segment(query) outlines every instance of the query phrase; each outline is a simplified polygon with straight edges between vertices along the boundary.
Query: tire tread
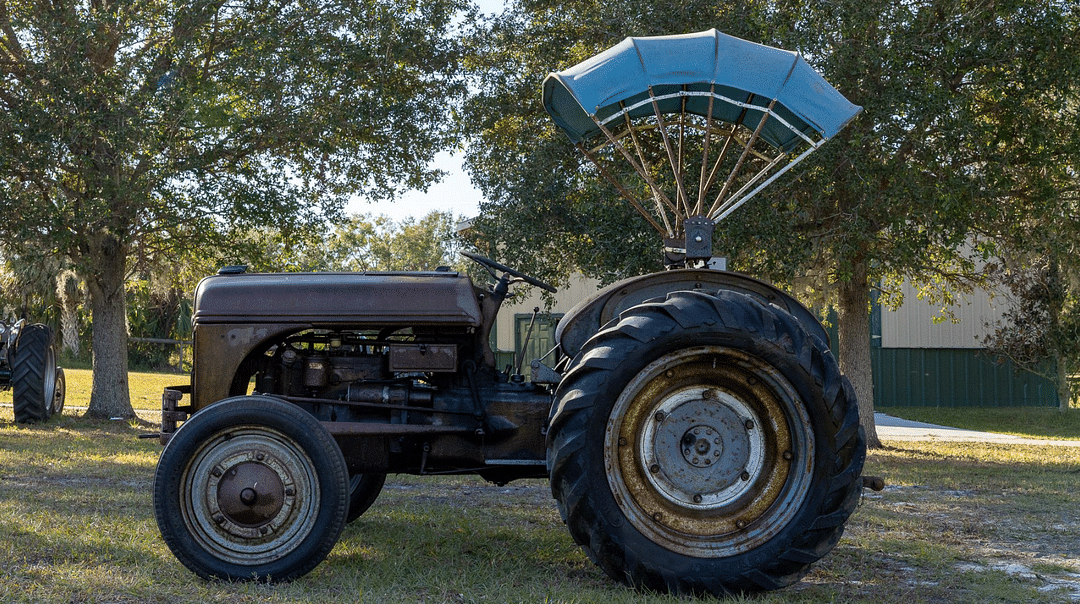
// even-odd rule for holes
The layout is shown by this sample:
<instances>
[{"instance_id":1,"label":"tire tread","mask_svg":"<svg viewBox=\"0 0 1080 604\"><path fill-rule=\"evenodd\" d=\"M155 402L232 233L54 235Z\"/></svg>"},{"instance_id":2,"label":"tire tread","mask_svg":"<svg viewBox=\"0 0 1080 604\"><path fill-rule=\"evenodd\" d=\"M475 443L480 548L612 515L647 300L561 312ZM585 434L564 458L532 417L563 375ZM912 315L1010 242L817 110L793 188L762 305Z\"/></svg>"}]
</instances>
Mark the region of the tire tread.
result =
<instances>
[{"instance_id":1,"label":"tire tread","mask_svg":"<svg viewBox=\"0 0 1080 604\"><path fill-rule=\"evenodd\" d=\"M708 592L717 595L777 589L799 580L814 562L830 551L840 539L845 523L859 501L865 447L853 391L839 371L835 359L822 341L806 332L797 319L776 307L767 307L746 295L722 290L714 294L699 292L673 292L665 300L647 302L627 310L592 337L573 361L557 389L549 427L548 450L552 490L572 537L609 576L634 586L680 594ZM623 360L641 352L648 343L680 329L688 330L705 327L767 339L793 358L819 390L826 423L833 430L828 455L823 461L828 467L823 489L828 489L810 523L767 563L735 574L710 575L660 568L622 546L619 535L611 534L598 517L588 491L597 487L586 480L586 432L597 409L604 407L599 399L601 387Z\"/></svg>"}]
</instances>

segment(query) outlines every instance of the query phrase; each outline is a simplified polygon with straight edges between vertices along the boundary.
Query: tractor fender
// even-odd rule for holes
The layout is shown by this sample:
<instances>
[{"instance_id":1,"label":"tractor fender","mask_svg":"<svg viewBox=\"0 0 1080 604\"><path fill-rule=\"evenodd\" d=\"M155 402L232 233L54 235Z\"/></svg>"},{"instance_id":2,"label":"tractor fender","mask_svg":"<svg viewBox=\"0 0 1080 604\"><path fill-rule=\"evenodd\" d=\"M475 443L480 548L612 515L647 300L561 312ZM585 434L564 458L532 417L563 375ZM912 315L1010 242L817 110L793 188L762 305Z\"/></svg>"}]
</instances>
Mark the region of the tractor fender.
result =
<instances>
[{"instance_id":1,"label":"tractor fender","mask_svg":"<svg viewBox=\"0 0 1080 604\"><path fill-rule=\"evenodd\" d=\"M796 318L808 332L828 344L829 336L815 315L792 296L765 282L739 273L704 269L679 269L633 277L612 284L580 302L564 315L556 328L556 339L565 355L572 358L580 351L585 342L603 326L626 310L647 300L666 297L669 293L677 291L700 291L710 293L726 290L746 294L768 304L774 304Z\"/></svg>"}]
</instances>

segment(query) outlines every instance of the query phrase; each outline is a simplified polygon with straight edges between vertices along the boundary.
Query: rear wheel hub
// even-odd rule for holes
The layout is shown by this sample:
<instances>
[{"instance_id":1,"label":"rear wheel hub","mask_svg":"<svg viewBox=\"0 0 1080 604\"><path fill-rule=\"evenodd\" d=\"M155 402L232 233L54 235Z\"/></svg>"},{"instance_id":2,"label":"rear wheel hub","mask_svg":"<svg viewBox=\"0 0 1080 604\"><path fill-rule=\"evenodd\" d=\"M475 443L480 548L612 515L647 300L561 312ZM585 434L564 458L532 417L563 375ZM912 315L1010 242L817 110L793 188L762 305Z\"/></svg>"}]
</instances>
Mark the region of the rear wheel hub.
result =
<instances>
[{"instance_id":1,"label":"rear wheel hub","mask_svg":"<svg viewBox=\"0 0 1080 604\"><path fill-rule=\"evenodd\" d=\"M725 505L743 494L754 482L749 479L760 473L764 457L765 442L761 431L745 428L757 424L754 412L730 393L693 385L675 392L661 400L653 420L645 424L641 440L640 456L643 467L658 469L645 475L663 497L675 504L704 509Z\"/></svg>"}]
</instances>

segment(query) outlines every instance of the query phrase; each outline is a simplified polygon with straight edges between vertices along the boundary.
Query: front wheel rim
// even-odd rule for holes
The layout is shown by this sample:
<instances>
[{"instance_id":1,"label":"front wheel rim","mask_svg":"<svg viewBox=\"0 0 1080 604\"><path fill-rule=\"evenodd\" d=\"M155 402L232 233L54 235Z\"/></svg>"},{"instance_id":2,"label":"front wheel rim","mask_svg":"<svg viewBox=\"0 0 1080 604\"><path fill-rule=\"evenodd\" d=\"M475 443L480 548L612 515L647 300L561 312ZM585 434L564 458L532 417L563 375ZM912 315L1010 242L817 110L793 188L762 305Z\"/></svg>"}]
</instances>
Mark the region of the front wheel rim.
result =
<instances>
[{"instance_id":1,"label":"front wheel rim","mask_svg":"<svg viewBox=\"0 0 1080 604\"><path fill-rule=\"evenodd\" d=\"M207 552L225 562L247 566L268 564L283 558L296 549L314 529L320 490L314 463L297 442L279 431L263 426L241 426L219 432L205 442L185 468L180 492L182 516L190 534Z\"/></svg>"},{"instance_id":2,"label":"front wheel rim","mask_svg":"<svg viewBox=\"0 0 1080 604\"><path fill-rule=\"evenodd\" d=\"M794 388L772 365L742 351L719 346L704 346L672 352L647 365L628 383L613 406L604 433L605 470L614 499L631 524L651 541L675 552L705 558L729 556L751 550L776 535L797 514L809 490L814 464L814 441L807 412Z\"/></svg>"}]
</instances>

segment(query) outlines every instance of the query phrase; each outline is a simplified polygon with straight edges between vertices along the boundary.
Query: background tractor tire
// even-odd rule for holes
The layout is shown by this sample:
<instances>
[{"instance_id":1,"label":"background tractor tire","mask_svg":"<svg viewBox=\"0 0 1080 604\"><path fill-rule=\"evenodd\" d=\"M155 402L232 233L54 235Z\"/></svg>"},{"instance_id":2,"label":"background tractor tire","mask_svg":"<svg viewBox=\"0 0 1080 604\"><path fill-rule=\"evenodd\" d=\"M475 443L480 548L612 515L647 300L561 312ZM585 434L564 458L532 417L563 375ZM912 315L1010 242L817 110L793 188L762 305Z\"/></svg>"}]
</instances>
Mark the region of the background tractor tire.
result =
<instances>
[{"instance_id":1,"label":"background tractor tire","mask_svg":"<svg viewBox=\"0 0 1080 604\"><path fill-rule=\"evenodd\" d=\"M56 416L61 415L64 407L66 396L66 378L63 368L57 367L55 372L54 393L51 404L50 415Z\"/></svg>"},{"instance_id":2,"label":"background tractor tire","mask_svg":"<svg viewBox=\"0 0 1080 604\"><path fill-rule=\"evenodd\" d=\"M11 385L12 384L14 416L17 423L43 422L49 419L53 408L56 382L56 365L52 331L48 326L41 324L31 324L22 328L9 357L12 371Z\"/></svg>"},{"instance_id":3,"label":"background tractor tire","mask_svg":"<svg viewBox=\"0 0 1080 604\"><path fill-rule=\"evenodd\" d=\"M337 443L312 415L292 404L267 396L242 396L223 400L198 412L180 426L163 451L157 467L154 484L154 508L159 529L167 545L182 564L201 577L235 580L287 581L303 575L320 563L334 546L344 526L349 503L349 480L345 460Z\"/></svg>"},{"instance_id":4,"label":"background tractor tire","mask_svg":"<svg viewBox=\"0 0 1080 604\"><path fill-rule=\"evenodd\" d=\"M630 308L592 337L571 363L556 392L548 436L548 458L553 496L574 539L609 576L638 588L680 594L748 593L780 588L798 581L813 563L834 548L859 498L865 449L854 393L824 342L810 335L790 313L738 293L721 291L715 295L680 291Z\"/></svg>"},{"instance_id":5,"label":"background tractor tire","mask_svg":"<svg viewBox=\"0 0 1080 604\"><path fill-rule=\"evenodd\" d=\"M350 502L346 522L351 523L357 519L370 508L380 494L386 479L386 474L380 473L366 473L362 474L355 474L350 476Z\"/></svg>"}]
</instances>

